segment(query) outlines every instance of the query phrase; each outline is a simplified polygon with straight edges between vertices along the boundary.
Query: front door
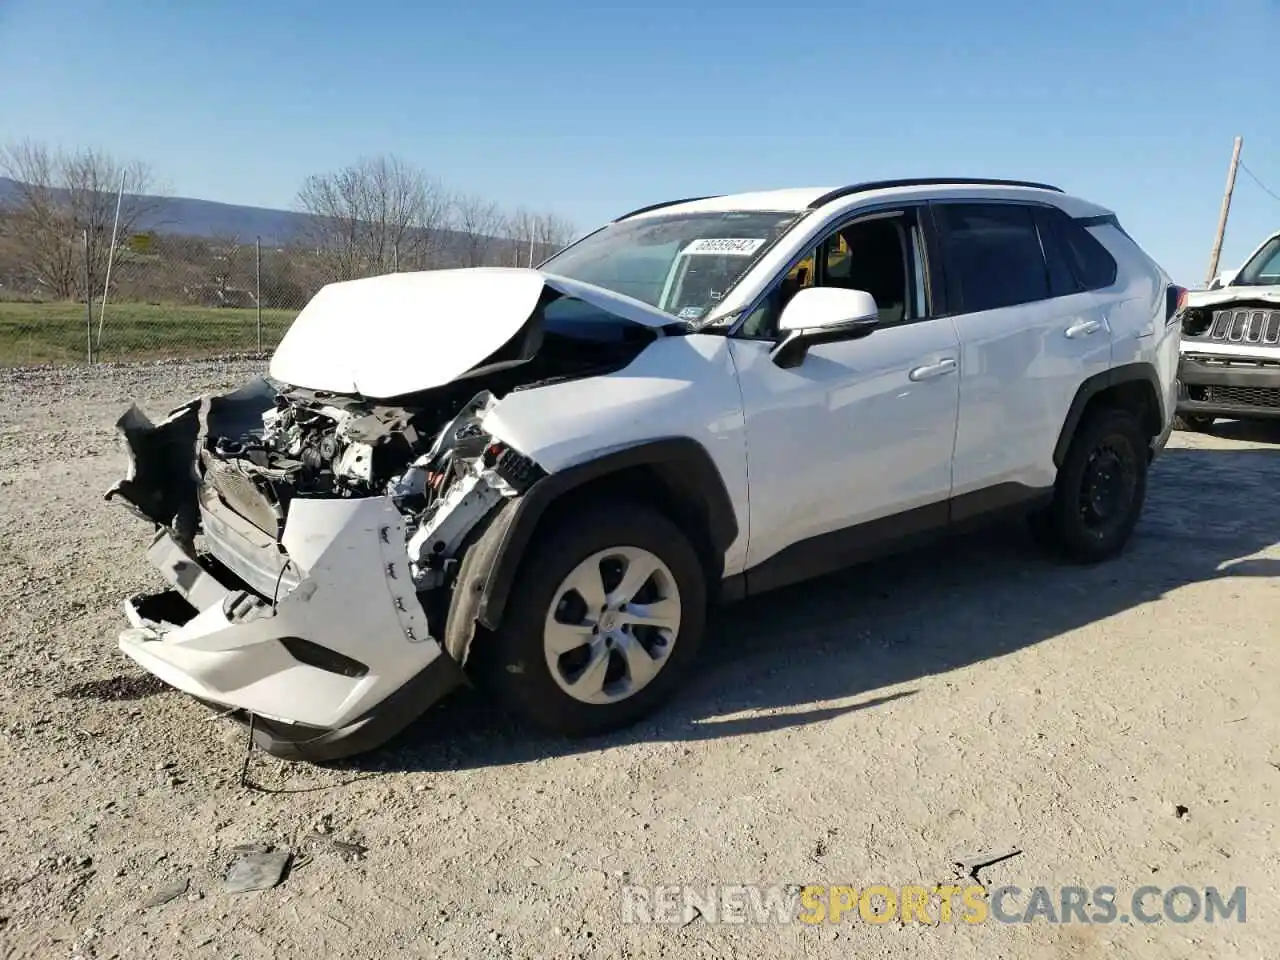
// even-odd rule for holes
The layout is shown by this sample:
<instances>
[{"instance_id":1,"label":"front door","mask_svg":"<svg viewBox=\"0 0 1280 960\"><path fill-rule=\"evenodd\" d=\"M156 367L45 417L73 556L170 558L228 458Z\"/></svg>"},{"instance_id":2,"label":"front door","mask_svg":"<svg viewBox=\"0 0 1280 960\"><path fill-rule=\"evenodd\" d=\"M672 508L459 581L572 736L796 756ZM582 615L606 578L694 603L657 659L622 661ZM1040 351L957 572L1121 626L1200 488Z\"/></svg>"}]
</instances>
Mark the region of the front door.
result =
<instances>
[{"instance_id":1,"label":"front door","mask_svg":"<svg viewBox=\"0 0 1280 960\"><path fill-rule=\"evenodd\" d=\"M959 399L959 357L957 336L951 319L929 316L927 256L917 210L908 208L867 216L845 225L822 240L779 285L769 299L748 318L731 348L740 381L747 428L750 513L747 578L753 587L750 568L771 560L781 583L855 560L864 538L878 539L945 522ZM787 297L803 285L840 285L871 292L880 308L881 326L863 339L812 346L800 365L784 370L771 361L777 317ZM776 568L791 567L790 577Z\"/></svg>"}]
</instances>

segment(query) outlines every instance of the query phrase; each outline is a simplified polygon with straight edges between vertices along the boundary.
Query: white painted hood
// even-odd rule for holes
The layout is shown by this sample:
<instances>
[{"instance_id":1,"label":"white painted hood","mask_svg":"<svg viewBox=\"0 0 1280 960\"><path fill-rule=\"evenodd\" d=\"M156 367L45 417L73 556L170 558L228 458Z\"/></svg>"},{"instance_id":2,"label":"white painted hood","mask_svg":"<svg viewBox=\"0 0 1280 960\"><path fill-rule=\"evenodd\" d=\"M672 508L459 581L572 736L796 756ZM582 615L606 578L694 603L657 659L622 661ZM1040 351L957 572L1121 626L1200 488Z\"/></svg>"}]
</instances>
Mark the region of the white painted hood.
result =
<instances>
[{"instance_id":1,"label":"white painted hood","mask_svg":"<svg viewBox=\"0 0 1280 960\"><path fill-rule=\"evenodd\" d=\"M1196 290L1187 292L1186 307L1209 307L1223 305L1235 301L1253 301L1280 304L1280 286L1266 285L1264 286L1230 286L1213 290Z\"/></svg>"},{"instance_id":2,"label":"white painted hood","mask_svg":"<svg viewBox=\"0 0 1280 960\"><path fill-rule=\"evenodd\" d=\"M532 269L486 267L398 273L330 284L322 288L301 311L283 337L269 364L270 378L291 386L382 399L433 388L453 381L479 365L519 333L533 313L546 287L587 302L619 317L652 328L681 323L677 318L634 299L601 288Z\"/></svg>"}]
</instances>

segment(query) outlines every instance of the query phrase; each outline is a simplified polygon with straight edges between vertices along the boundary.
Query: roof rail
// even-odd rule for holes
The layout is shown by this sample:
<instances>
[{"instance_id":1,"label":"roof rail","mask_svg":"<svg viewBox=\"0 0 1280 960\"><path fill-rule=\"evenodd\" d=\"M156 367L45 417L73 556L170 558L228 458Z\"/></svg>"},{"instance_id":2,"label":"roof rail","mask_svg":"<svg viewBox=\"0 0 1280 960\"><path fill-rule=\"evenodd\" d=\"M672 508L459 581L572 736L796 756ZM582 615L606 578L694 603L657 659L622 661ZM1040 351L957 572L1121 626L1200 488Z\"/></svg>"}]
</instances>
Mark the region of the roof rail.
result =
<instances>
[{"instance_id":1,"label":"roof rail","mask_svg":"<svg viewBox=\"0 0 1280 960\"><path fill-rule=\"evenodd\" d=\"M712 195L706 196L692 197L665 201L649 205L633 210L615 218L613 222L617 222L645 213L665 207L702 200L715 198Z\"/></svg>"},{"instance_id":2,"label":"roof rail","mask_svg":"<svg viewBox=\"0 0 1280 960\"><path fill-rule=\"evenodd\" d=\"M918 186L948 185L946 184L1005 186L1032 188L1062 193L1062 188L1038 182L1004 179L961 177L949 178L914 178L863 182L835 189L817 198L808 204L809 209L816 209L838 199L854 194L883 189Z\"/></svg>"}]
</instances>

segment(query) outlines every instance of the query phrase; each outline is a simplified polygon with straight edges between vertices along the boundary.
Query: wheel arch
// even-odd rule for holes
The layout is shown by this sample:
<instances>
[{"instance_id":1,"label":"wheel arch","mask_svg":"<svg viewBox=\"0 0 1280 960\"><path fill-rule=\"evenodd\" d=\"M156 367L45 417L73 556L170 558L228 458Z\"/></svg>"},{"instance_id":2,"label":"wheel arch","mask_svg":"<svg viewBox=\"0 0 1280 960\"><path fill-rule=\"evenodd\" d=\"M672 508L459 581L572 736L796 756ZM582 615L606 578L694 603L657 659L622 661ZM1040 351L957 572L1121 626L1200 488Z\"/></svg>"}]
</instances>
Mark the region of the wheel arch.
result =
<instances>
[{"instance_id":1,"label":"wheel arch","mask_svg":"<svg viewBox=\"0 0 1280 960\"><path fill-rule=\"evenodd\" d=\"M1150 362L1139 361L1118 366L1088 378L1080 384L1070 406L1053 452L1054 466L1060 469L1079 425L1091 410L1104 406L1118 407L1135 411L1139 416L1144 429L1152 439L1161 435L1166 415L1163 406L1161 382L1157 368Z\"/></svg>"},{"instance_id":2,"label":"wheel arch","mask_svg":"<svg viewBox=\"0 0 1280 960\"><path fill-rule=\"evenodd\" d=\"M444 629L446 651L465 664L476 630L496 630L501 624L512 586L539 531L590 499L614 497L650 503L672 518L689 537L707 572L708 589L713 591L722 576L724 554L739 534L739 524L730 494L708 451L698 441L685 437L667 437L633 445L542 477L520 497L508 501L463 554Z\"/></svg>"}]
</instances>

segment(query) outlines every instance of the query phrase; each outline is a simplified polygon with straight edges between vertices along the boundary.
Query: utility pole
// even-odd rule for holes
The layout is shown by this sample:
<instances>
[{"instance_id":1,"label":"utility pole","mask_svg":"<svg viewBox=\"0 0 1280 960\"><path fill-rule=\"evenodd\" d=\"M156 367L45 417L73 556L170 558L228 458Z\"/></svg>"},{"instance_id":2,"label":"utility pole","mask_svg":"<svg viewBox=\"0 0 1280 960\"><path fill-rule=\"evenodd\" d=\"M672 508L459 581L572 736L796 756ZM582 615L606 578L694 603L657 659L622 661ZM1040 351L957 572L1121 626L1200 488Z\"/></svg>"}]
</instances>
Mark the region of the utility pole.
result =
<instances>
[{"instance_id":1,"label":"utility pole","mask_svg":"<svg viewBox=\"0 0 1280 960\"><path fill-rule=\"evenodd\" d=\"M1215 240L1212 250L1206 285L1212 282L1217 273L1226 226L1242 147L1242 137L1236 136L1226 183Z\"/></svg>"}]
</instances>

